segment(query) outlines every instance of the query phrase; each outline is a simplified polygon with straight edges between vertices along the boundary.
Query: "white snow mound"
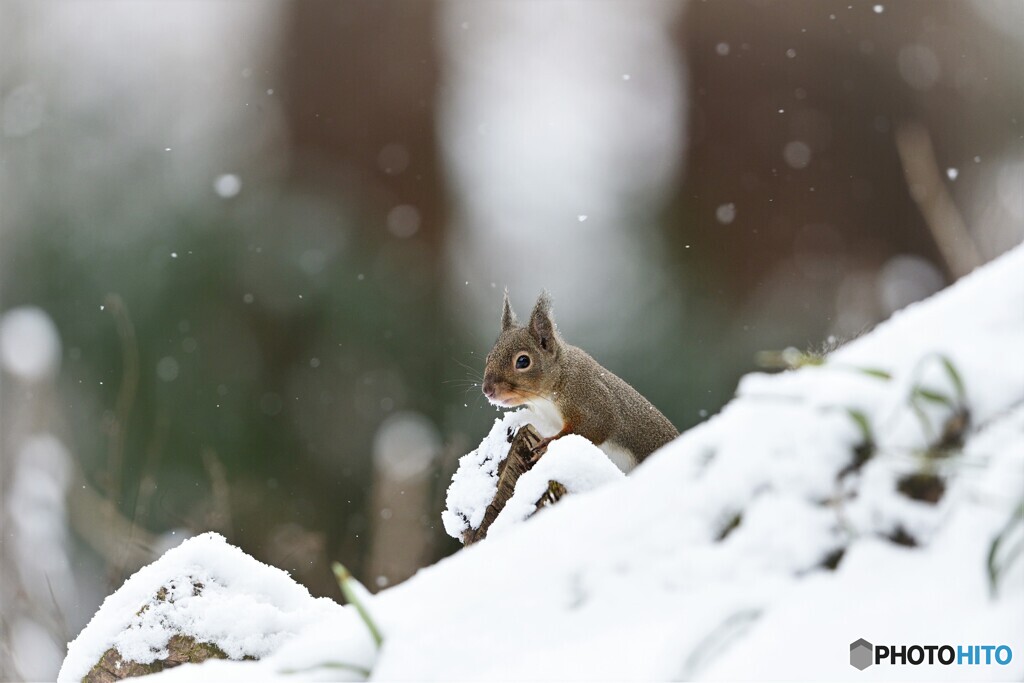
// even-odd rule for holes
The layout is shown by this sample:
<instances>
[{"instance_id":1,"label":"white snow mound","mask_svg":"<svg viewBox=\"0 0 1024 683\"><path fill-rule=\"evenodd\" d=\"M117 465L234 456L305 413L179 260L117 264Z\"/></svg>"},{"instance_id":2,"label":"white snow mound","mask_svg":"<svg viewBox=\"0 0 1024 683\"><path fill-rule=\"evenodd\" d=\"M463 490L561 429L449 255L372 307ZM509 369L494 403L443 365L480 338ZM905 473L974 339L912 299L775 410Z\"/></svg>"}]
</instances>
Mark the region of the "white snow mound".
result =
<instances>
[{"instance_id":1,"label":"white snow mound","mask_svg":"<svg viewBox=\"0 0 1024 683\"><path fill-rule=\"evenodd\" d=\"M571 497L522 523L513 533L495 534L376 597L376 609L389 626L387 644L373 671L378 680L740 680L1021 679L1024 675L1024 559L1010 551L1022 536L1018 508L1024 496L1024 247L1019 247L930 299L910 307L835 353L823 365L775 375L748 375L725 410L654 453L626 479L583 496ZM1014 649L1006 666L874 666L862 672L849 665L849 644L861 637L875 644L1006 644ZM939 478L942 490L933 503L901 492L912 476ZM996 555L997 585L989 577L988 557L995 539L1008 528L1017 529ZM499 652L514 641L515 658ZM940 449L945 431L951 431L950 444Z\"/></svg>"},{"instance_id":2,"label":"white snow mound","mask_svg":"<svg viewBox=\"0 0 1024 683\"><path fill-rule=\"evenodd\" d=\"M69 646L68 653L58 677L59 681L80 681L108 648L115 647L124 659L146 664L167 657L166 645L173 634L192 636L198 642L214 643L232 659L267 657L298 631L331 617L338 619L344 608L326 598L315 599L283 571L259 562L214 533L206 533L187 540L129 578L118 590L108 597L83 631ZM164 599L158 599L157 594L163 588L166 592Z\"/></svg>"},{"instance_id":3,"label":"white snow mound","mask_svg":"<svg viewBox=\"0 0 1024 683\"><path fill-rule=\"evenodd\" d=\"M557 428L547 423L540 414L528 408L507 412L495 420L491 430L476 449L460 458L459 465L447 492L446 509L441 515L446 532L454 538L461 539L465 530L478 528L483 520L486 509L493 499L497 489L499 465L506 459L512 438L523 425L532 424L543 437L553 435Z\"/></svg>"},{"instance_id":4,"label":"white snow mound","mask_svg":"<svg viewBox=\"0 0 1024 683\"><path fill-rule=\"evenodd\" d=\"M582 436L568 435L551 442L544 454L534 466L518 479L513 494L488 530L488 537L492 537L523 521L536 511L536 502L547 492L549 482L554 481L563 485L569 494L582 493L625 478L625 474L596 446ZM567 504L569 499L563 499L559 504Z\"/></svg>"},{"instance_id":5,"label":"white snow mound","mask_svg":"<svg viewBox=\"0 0 1024 683\"><path fill-rule=\"evenodd\" d=\"M108 600L71 648L60 679L77 680L115 642L136 657L156 657L167 634L163 623L150 621L155 591L173 581L178 591L198 578L208 587L199 597L185 594L168 609L167 619L200 639L216 642L233 655L279 652L260 662L216 662L157 674L179 680L248 680L274 678L266 668L288 653L293 681L315 677L309 668L329 655L341 661L371 662L374 680L883 680L900 679L1021 680L1024 676L1024 559L1019 550L1024 530L1024 355L1024 247L1019 247L930 299L910 307L835 353L820 367L743 378L736 398L718 415L653 454L630 475L582 496L573 496L373 597L372 611L385 636L376 660L354 616L344 622L335 605L314 600L282 572L264 566L210 534L188 542L134 576ZM445 528L454 536L475 522L493 496L497 464L507 450L507 428L530 420L523 411L500 418L479 450L465 456L449 492ZM1014 653L1008 665L875 666L860 672L849 664L849 644L861 637L877 645L1008 645ZM546 469L560 468L559 456L587 458L588 448L570 439L553 445L524 484L539 495ZM335 614L338 649L330 653L320 613Z\"/></svg>"}]
</instances>

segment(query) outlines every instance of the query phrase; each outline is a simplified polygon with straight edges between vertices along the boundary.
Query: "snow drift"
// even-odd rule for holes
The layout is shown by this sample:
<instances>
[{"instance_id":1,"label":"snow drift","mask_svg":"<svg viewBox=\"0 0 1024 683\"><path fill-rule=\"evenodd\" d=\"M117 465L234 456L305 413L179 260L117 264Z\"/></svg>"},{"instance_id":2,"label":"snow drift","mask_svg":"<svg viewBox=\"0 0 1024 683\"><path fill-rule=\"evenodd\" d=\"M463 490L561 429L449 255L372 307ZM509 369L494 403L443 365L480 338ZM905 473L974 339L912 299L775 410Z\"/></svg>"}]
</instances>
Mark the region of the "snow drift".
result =
<instances>
[{"instance_id":1,"label":"snow drift","mask_svg":"<svg viewBox=\"0 0 1024 683\"><path fill-rule=\"evenodd\" d=\"M378 680L860 679L899 678L1020 679L1024 674L1024 560L1020 557L1024 464L1024 248L1018 248L927 301L914 305L815 365L777 375L750 375L741 382L737 396L721 413L660 450L629 476L576 496L424 570L372 599L369 606L384 632L384 645L367 666ZM275 626L258 650L276 653L261 662L186 665L158 676L195 680L224 677L236 667L266 667L283 651L305 657L305 670L323 673L324 641L332 642L331 660L366 661L368 644L355 622L326 632ZM878 644L1006 644L1014 650L1008 665L872 667L860 672L849 665L849 644L861 637ZM82 635L95 656L157 584L147 580L131 601L112 596ZM282 605L304 623L318 619L319 602L299 600ZM73 643L62 677L76 678L87 660ZM189 563L198 570L220 562L197 551ZM233 572L256 562L239 554ZM260 668L261 678L278 671Z\"/></svg>"},{"instance_id":2,"label":"snow drift","mask_svg":"<svg viewBox=\"0 0 1024 683\"><path fill-rule=\"evenodd\" d=\"M213 532L187 540L129 578L116 592L107 598L89 624L71 644L57 680L80 681L110 648L115 648L123 660L146 665L169 657L168 645L172 636L185 636L217 648L233 660L270 658L261 662L232 663L228 666L244 666L237 676L261 676L304 668L312 652L322 654L316 663L337 666L343 663L355 669L368 669L375 651L366 628L353 612L325 598L315 599L283 571L256 561ZM205 667L189 665L203 677L222 679L227 673L210 674L218 663L209 661ZM344 639L347 661L333 657L336 638ZM302 642L299 658L290 655L289 641ZM325 634L331 635L326 647L318 647L318 640Z\"/></svg>"}]
</instances>

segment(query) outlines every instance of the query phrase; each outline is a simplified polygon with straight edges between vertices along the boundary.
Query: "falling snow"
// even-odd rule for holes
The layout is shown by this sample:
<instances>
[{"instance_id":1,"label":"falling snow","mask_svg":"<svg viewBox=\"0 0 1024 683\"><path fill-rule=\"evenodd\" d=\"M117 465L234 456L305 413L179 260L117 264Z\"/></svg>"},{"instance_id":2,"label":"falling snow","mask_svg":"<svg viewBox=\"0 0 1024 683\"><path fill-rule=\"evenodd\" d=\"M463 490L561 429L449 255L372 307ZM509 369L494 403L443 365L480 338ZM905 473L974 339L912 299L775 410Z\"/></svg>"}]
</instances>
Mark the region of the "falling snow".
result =
<instances>
[{"instance_id":1,"label":"falling snow","mask_svg":"<svg viewBox=\"0 0 1024 683\"><path fill-rule=\"evenodd\" d=\"M726 204L719 205L716 210L716 219L723 224L730 224L735 220L736 214L736 207L734 203L724 203Z\"/></svg>"},{"instance_id":2,"label":"falling snow","mask_svg":"<svg viewBox=\"0 0 1024 683\"><path fill-rule=\"evenodd\" d=\"M810 146L805 142L796 140L786 144L783 151L783 157L788 166L797 170L805 168L810 164L812 153Z\"/></svg>"},{"instance_id":3,"label":"falling snow","mask_svg":"<svg viewBox=\"0 0 1024 683\"><path fill-rule=\"evenodd\" d=\"M420 213L416 207L408 204L402 204L392 208L387 215L386 222L389 231L398 238L407 238L412 236L419 230L421 223Z\"/></svg>"},{"instance_id":4,"label":"falling snow","mask_svg":"<svg viewBox=\"0 0 1024 683\"><path fill-rule=\"evenodd\" d=\"M217 195L223 198L228 198L236 196L241 191L242 183L238 175L227 173L217 177L214 182L214 189Z\"/></svg>"},{"instance_id":5,"label":"falling snow","mask_svg":"<svg viewBox=\"0 0 1024 683\"><path fill-rule=\"evenodd\" d=\"M1019 248L837 350L825 364L776 375L752 374L741 380L736 398L717 415L656 452L628 478L609 470L596 487L524 521L510 508L509 528L389 589L360 598L384 632L386 647L376 650L355 610L312 596L282 571L265 566L210 533L184 543L124 582L71 645L58 680L79 681L109 646L142 663L157 659L176 632L216 643L235 660L182 666L161 674L167 680L309 680L288 675L299 667L336 679L338 661L371 670L374 680L477 680L495 677L494 645L514 631L521 656L501 659L501 676L508 679L645 680L838 679L850 671L844 647L853 637L875 633L936 633L954 643L1020 638L1022 564L1003 552L998 593L986 568L995 536L1012 520L1024 475L1023 365L992 362L1024 343L1024 321L1005 312L1024 295L1024 250ZM493 495L498 461L507 449L507 431L529 416L522 410L499 419L479 449L464 457L448 497L445 531L457 536L478 521ZM917 388L965 401L972 411L961 454L933 464L946 489L934 505L908 499L897 484L920 466L906 454L922 452L935 437L925 425L949 425L957 407L941 402L913 406L906 394ZM545 460L562 445L574 475L600 460L600 452L574 436L554 443ZM871 426L872 456L865 461L851 460L865 441L855 413ZM778 647L780 633L807 646L801 658ZM958 377L952 377L934 355L936 338ZM281 410L281 397L266 395L267 414ZM1019 681L1023 669L1016 657L1005 678ZM891 541L897 532L916 539L912 549ZM538 470L530 503L549 476ZM634 629L627 648L621 647L623 623ZM396 454L422 439L396 439ZM159 588L174 592L175 600L156 600ZM728 647L707 646L728 636ZM865 370L884 369L887 380Z\"/></svg>"}]
</instances>

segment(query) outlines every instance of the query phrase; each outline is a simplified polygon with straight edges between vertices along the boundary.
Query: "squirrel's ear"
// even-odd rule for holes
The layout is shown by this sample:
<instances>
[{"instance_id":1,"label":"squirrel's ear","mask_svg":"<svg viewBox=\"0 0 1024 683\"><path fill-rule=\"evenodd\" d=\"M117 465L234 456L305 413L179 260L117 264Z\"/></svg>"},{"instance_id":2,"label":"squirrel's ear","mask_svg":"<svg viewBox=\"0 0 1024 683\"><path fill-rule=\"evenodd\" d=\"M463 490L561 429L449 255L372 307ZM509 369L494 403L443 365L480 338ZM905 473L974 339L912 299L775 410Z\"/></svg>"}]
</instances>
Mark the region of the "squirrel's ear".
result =
<instances>
[{"instance_id":1,"label":"squirrel's ear","mask_svg":"<svg viewBox=\"0 0 1024 683\"><path fill-rule=\"evenodd\" d=\"M547 291L543 291L538 299L531 315L530 326L530 332L540 346L547 351L553 351L557 340L555 324L551 312L551 300Z\"/></svg>"},{"instance_id":2,"label":"squirrel's ear","mask_svg":"<svg viewBox=\"0 0 1024 683\"><path fill-rule=\"evenodd\" d=\"M503 332L518 325L518 321L515 314L512 309L509 300L507 288L504 295L503 308L501 323Z\"/></svg>"}]
</instances>

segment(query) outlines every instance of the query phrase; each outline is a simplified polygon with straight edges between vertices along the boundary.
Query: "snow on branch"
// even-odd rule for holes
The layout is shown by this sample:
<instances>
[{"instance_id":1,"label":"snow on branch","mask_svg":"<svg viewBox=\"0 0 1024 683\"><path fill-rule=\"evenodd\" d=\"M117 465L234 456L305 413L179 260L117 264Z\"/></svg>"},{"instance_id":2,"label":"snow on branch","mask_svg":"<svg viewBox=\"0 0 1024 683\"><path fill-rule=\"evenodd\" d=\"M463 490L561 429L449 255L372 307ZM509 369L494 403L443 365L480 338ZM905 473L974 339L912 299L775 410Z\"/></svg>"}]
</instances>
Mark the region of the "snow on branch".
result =
<instances>
[{"instance_id":1,"label":"snow on branch","mask_svg":"<svg viewBox=\"0 0 1024 683\"><path fill-rule=\"evenodd\" d=\"M584 438L576 435L564 436L535 452L541 437L531 421L543 424L541 416L526 407L497 419L489 434L478 448L462 458L447 495L447 509L441 514L448 533L467 545L481 540L490 532L500 532L523 521L542 508L559 500L565 495L590 491L625 476L600 449Z\"/></svg>"}]
</instances>

